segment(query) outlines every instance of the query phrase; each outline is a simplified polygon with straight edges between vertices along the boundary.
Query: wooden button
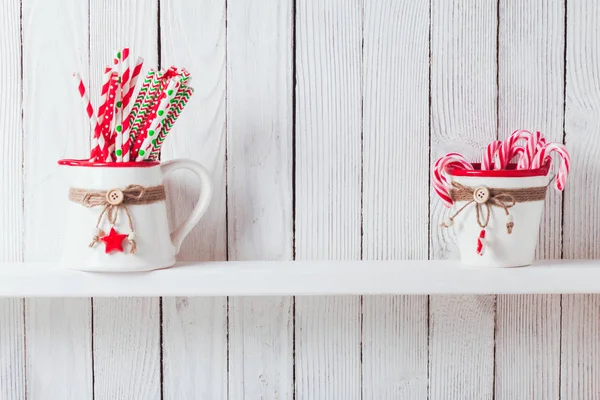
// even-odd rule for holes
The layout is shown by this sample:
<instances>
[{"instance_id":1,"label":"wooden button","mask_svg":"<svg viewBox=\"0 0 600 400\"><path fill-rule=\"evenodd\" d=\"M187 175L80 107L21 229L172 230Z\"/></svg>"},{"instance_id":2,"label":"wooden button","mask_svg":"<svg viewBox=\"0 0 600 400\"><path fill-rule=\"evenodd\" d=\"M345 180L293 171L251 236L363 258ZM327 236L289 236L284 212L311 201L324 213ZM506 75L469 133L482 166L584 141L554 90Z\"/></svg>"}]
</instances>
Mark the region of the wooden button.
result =
<instances>
[{"instance_id":1,"label":"wooden button","mask_svg":"<svg viewBox=\"0 0 600 400\"><path fill-rule=\"evenodd\" d=\"M106 198L109 204L114 205L118 205L122 203L124 199L124 196L122 191L118 189L113 189L106 193Z\"/></svg>"},{"instance_id":2,"label":"wooden button","mask_svg":"<svg viewBox=\"0 0 600 400\"><path fill-rule=\"evenodd\" d=\"M489 189L486 187L483 186L476 188L473 194L473 198L475 202L481 204L487 202L490 196Z\"/></svg>"}]
</instances>

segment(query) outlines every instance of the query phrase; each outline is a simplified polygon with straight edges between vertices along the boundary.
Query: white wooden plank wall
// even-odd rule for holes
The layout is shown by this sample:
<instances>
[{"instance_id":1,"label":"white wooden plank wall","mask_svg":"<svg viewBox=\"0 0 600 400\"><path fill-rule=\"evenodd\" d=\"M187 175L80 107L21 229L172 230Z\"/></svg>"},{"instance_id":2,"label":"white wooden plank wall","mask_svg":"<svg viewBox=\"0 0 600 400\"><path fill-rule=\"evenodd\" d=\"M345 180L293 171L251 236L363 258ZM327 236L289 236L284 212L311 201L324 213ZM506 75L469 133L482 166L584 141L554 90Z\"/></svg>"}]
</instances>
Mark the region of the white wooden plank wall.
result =
<instances>
[{"instance_id":1,"label":"white wooden plank wall","mask_svg":"<svg viewBox=\"0 0 600 400\"><path fill-rule=\"evenodd\" d=\"M522 2L512 0L499 2L498 63L498 137L505 140L515 128L541 130L548 140L563 143L564 99L564 73L564 29L565 1L546 0ZM560 295L528 295L508 296L497 296L495 393L497 398L512 398L549 399L558 397L560 368ZM560 258L562 247L561 217L562 213L562 194L554 190L550 190L547 197L541 229L537 254L538 258ZM513 363L517 357L521 362Z\"/></svg>"},{"instance_id":2,"label":"white wooden plank wall","mask_svg":"<svg viewBox=\"0 0 600 400\"><path fill-rule=\"evenodd\" d=\"M275 0L228 0L227 7L227 170L229 260L288 260L293 258L293 199L292 174L293 112L292 49L293 18L291 1ZM243 399L284 399L293 397L293 298L289 297L229 298L229 397Z\"/></svg>"},{"instance_id":3,"label":"white wooden plank wall","mask_svg":"<svg viewBox=\"0 0 600 400\"><path fill-rule=\"evenodd\" d=\"M0 179L0 189L4 194L1 201L0 224L0 261L23 261L23 240L24 216L20 210L23 203L23 181L22 177L23 147L23 130L21 114L22 87L21 72L21 34L20 19L21 9L19 0L5 1L0 4L0 13L3 17L3 22L0 28L0 85L3 89L0 93L0 121L3 121L0 139L0 155L5 162ZM0 304L0 363L0 398L10 400L23 398L25 391L24 314L24 301L20 299L1 299Z\"/></svg>"},{"instance_id":4,"label":"white wooden plank wall","mask_svg":"<svg viewBox=\"0 0 600 400\"><path fill-rule=\"evenodd\" d=\"M364 259L426 259L428 247L428 226L427 222L429 189L422 183L428 181L429 161L429 94L427 90L429 79L429 5L425 2L378 0L364 3L363 92L363 148L362 255ZM363 300L362 351L363 399L421 399L427 397L428 379L428 300L427 296L365 296Z\"/></svg>"},{"instance_id":5,"label":"white wooden plank wall","mask_svg":"<svg viewBox=\"0 0 600 400\"><path fill-rule=\"evenodd\" d=\"M595 0L431 0L425 3L406 0L192 0L79 1L4 0L0 5L0 154L4 162L1 178L0 261L57 259L61 250L66 188L54 163L58 158L83 156L88 148L88 126L70 74L79 70L97 94L103 65L111 59L114 49L128 45L146 60L145 68L175 64L191 70L195 93L164 148L162 158L190 157L204 164L212 174L216 191L210 210L182 247L180 260L395 259L457 258L455 236L437 227L446 211L428 187L430 167L437 157L451 149L479 159L485 143L519 128L542 131L551 140L566 143L572 154L572 173L565 194L552 193L546 204L538 251L540 258L599 258L600 136L600 7ZM600 296L421 296L86 299L0 299L0 399L570 399L600 399ZM198 196L194 176L181 172L167 182L173 225L185 218Z\"/></svg>"},{"instance_id":6,"label":"white wooden plank wall","mask_svg":"<svg viewBox=\"0 0 600 400\"><path fill-rule=\"evenodd\" d=\"M72 71L80 71L84 76L88 75L89 42L88 29L88 3L74 0L61 1L57 0L44 1L28 0L22 2L22 29L23 127L22 140L24 196L23 207L4 210L8 213L24 212L24 236L23 241L24 261L42 261L56 258L60 250L65 208L64 204L67 188L56 166L57 159L89 151L89 124L84 113L73 113L72 110L81 109L81 101L65 88L73 88ZM26 397L31 399L52 398L90 398L93 393L92 334L91 303L89 299L33 299L25 301L25 337Z\"/></svg>"},{"instance_id":7,"label":"white wooden plank wall","mask_svg":"<svg viewBox=\"0 0 600 400\"><path fill-rule=\"evenodd\" d=\"M432 165L438 157L449 151L457 151L472 159L481 159L481 148L496 137L496 94L497 0L473 0L452 2L444 0L433 0L431 5L431 50L430 111L431 137L430 160ZM493 398L494 372L494 336L495 296L431 296L429 311L429 393L431 399L489 399ZM431 214L430 227L431 237L430 258L458 258L453 231L439 229L439 221L448 215L448 211L431 191Z\"/></svg>"},{"instance_id":8,"label":"white wooden plank wall","mask_svg":"<svg viewBox=\"0 0 600 400\"><path fill-rule=\"evenodd\" d=\"M183 157L194 159L204 165L212 175L214 188L212 204L200 223L183 243L178 260L227 260L225 161L226 132L225 128L226 50L225 1L199 1L183 3L179 1L163 0L160 4L161 47L160 58L162 66L185 65L193 76L192 85L195 91L172 135L164 144L162 155L164 159ZM223 399L227 397L227 298L164 298L162 303L163 323L163 398L172 400L187 399ZM170 207L173 227L189 215L199 195L195 176L186 172L174 174L167 183L170 203L178 207Z\"/></svg>"},{"instance_id":9,"label":"white wooden plank wall","mask_svg":"<svg viewBox=\"0 0 600 400\"><path fill-rule=\"evenodd\" d=\"M359 259L361 255L361 157L362 112L361 103L362 49L362 3L356 0L346 1L339 0L327 1L299 0L296 5L296 133L295 242L297 259ZM358 296L348 297L297 297L295 311L296 399L331 399L340 398L350 400L361 398L361 300Z\"/></svg>"},{"instance_id":10,"label":"white wooden plank wall","mask_svg":"<svg viewBox=\"0 0 600 400\"><path fill-rule=\"evenodd\" d=\"M600 75L598 67L600 58L600 31L597 26L600 19L600 4L592 0L582 0L567 2L566 38L565 142L573 151L571 167L574 172L564 196L563 251L565 258L600 258L600 229L598 229L600 188L600 157L600 90ZM561 375L560 395L563 399L576 398L597 398L600 392L600 369L597 364L600 356L600 295L565 295L562 300Z\"/></svg>"}]
</instances>

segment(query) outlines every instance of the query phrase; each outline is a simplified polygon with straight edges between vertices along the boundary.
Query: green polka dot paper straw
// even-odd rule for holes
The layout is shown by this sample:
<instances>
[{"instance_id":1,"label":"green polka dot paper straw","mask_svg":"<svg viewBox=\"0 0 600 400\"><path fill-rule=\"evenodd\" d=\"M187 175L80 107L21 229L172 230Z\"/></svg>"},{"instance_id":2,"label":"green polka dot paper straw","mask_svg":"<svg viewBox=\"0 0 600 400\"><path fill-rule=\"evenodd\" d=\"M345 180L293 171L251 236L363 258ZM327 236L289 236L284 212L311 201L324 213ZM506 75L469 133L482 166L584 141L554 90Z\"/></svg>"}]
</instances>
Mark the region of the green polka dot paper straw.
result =
<instances>
[{"instance_id":1,"label":"green polka dot paper straw","mask_svg":"<svg viewBox=\"0 0 600 400\"><path fill-rule=\"evenodd\" d=\"M160 90L162 75L162 71L158 71L153 74L152 80L145 95L139 110L131 124L131 130L130 134L133 139L131 140L136 140L139 132L141 134L140 128L143 127L145 122L152 110L152 107L158 97Z\"/></svg>"},{"instance_id":2,"label":"green polka dot paper straw","mask_svg":"<svg viewBox=\"0 0 600 400\"><path fill-rule=\"evenodd\" d=\"M114 153L116 162L123 162L123 156L122 150L123 140L123 129L122 125L123 115L122 105L123 75L122 76L123 70L122 55L121 51L117 51L114 61L114 70L119 73L119 83L116 94L115 105L115 115L113 121L114 128L112 130L112 135L114 138Z\"/></svg>"},{"instance_id":3,"label":"green polka dot paper straw","mask_svg":"<svg viewBox=\"0 0 600 400\"><path fill-rule=\"evenodd\" d=\"M168 109L171 105L171 100L176 96L178 87L180 83L180 78L175 78L170 80L165 92L165 96L161 100L156 112L156 117L152 121L147 131L147 134L140 147L136 161L142 161L149 158L151 151L152 141L157 138L160 130L160 125L166 118Z\"/></svg>"},{"instance_id":4,"label":"green polka dot paper straw","mask_svg":"<svg viewBox=\"0 0 600 400\"><path fill-rule=\"evenodd\" d=\"M152 142L152 150L150 156L150 160L157 160L161 150L163 142L173 126L175 122L188 102L193 93L193 88L186 86L181 86L175 99L173 105L170 109L167 117L164 121L158 137L155 141Z\"/></svg>"}]
</instances>

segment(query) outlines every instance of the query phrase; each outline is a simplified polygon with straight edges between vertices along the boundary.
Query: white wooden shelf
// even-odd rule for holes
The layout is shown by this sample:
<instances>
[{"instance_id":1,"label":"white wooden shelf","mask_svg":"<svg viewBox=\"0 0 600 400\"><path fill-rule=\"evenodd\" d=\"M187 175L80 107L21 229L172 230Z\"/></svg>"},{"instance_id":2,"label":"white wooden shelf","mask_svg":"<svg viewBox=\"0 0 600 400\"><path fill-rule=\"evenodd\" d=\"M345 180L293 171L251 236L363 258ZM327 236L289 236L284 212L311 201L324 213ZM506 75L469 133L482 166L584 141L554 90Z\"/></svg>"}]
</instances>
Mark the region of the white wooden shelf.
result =
<instances>
[{"instance_id":1,"label":"white wooden shelf","mask_svg":"<svg viewBox=\"0 0 600 400\"><path fill-rule=\"evenodd\" d=\"M461 266L458 261L265 261L182 263L170 269L140 273L95 273L64 270L58 264L44 263L14 263L0 264L0 297L78 297L165 296L196 296L315 295L376 294L493 294L544 293L600 293L600 260L558 260L554 261L541 261L527 268L487 269Z\"/></svg>"}]
</instances>

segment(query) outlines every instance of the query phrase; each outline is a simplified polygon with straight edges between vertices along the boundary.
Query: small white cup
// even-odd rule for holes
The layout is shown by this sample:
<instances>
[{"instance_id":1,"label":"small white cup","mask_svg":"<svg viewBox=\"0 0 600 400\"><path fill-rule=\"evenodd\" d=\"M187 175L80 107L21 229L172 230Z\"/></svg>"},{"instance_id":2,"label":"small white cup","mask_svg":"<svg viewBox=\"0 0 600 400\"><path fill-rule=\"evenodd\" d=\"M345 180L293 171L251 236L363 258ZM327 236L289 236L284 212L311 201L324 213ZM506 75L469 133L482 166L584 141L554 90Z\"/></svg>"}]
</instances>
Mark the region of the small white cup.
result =
<instances>
[{"instance_id":1,"label":"small white cup","mask_svg":"<svg viewBox=\"0 0 600 400\"><path fill-rule=\"evenodd\" d=\"M491 206L489 222L485 229L484 248L482 255L477 253L477 240L482 229L477 220L475 203L470 204L455 217L452 224L458 236L458 245L462 262L467 265L481 267L514 267L530 265L533 261L537 244L542 212L543 212L544 200L519 202L508 209L514 224L511 234L508 234L506 225L508 218L503 207ZM548 164L539 169L527 170L516 170L514 165L510 165L508 170L480 170L480 164L473 163L475 170L470 170L448 167L446 171L451 181L472 189L480 187L503 189L518 189L548 186L549 181L549 168ZM451 216L468 202L467 201L456 201L449 212Z\"/></svg>"}]
</instances>

